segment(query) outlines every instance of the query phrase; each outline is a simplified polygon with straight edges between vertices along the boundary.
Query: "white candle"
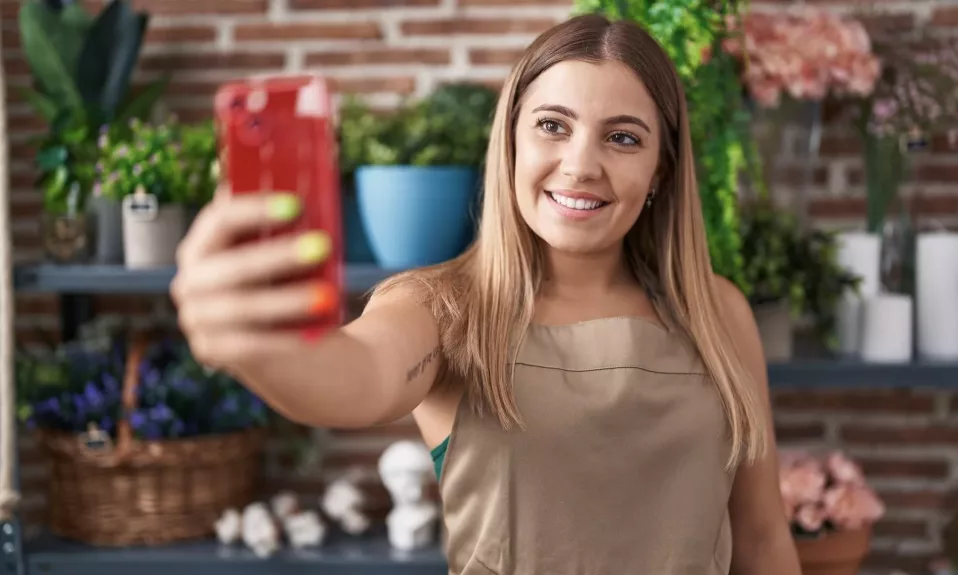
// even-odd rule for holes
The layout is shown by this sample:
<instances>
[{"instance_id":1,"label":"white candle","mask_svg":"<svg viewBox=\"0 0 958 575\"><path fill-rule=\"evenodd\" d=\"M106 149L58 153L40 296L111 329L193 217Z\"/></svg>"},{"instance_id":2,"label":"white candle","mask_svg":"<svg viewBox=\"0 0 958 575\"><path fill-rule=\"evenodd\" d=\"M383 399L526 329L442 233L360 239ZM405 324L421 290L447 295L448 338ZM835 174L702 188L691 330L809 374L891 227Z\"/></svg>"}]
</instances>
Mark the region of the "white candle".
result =
<instances>
[{"instance_id":1,"label":"white candle","mask_svg":"<svg viewBox=\"0 0 958 575\"><path fill-rule=\"evenodd\" d=\"M934 360L958 360L958 233L925 233L918 235L916 245L916 332L918 353L923 358Z\"/></svg>"},{"instance_id":2,"label":"white candle","mask_svg":"<svg viewBox=\"0 0 958 575\"><path fill-rule=\"evenodd\" d=\"M840 352L844 355L854 356L859 354L861 348L862 308L861 298L878 294L880 290L880 269L881 239L878 234L859 232L845 232L836 235L838 247L836 260L840 266L849 272L861 278L859 294L855 294L849 290L843 296L837 305L836 316L837 324L836 328Z\"/></svg>"},{"instance_id":3,"label":"white candle","mask_svg":"<svg viewBox=\"0 0 958 575\"><path fill-rule=\"evenodd\" d=\"M911 296L889 293L864 298L862 313L861 360L871 363L907 363L911 361L913 348L913 306Z\"/></svg>"}]
</instances>

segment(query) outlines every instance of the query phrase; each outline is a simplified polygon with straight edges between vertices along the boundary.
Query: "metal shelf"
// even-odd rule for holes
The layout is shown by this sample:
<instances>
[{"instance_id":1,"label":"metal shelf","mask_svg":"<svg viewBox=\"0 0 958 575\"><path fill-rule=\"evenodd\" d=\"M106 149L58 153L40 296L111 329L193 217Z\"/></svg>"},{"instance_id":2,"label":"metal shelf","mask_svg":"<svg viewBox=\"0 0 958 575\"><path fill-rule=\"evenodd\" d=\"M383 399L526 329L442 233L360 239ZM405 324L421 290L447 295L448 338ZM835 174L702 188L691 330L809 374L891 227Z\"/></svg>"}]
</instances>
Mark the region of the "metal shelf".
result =
<instances>
[{"instance_id":1,"label":"metal shelf","mask_svg":"<svg viewBox=\"0 0 958 575\"><path fill-rule=\"evenodd\" d=\"M172 267L145 269L130 269L120 265L62 265L42 263L30 265L16 266L14 270L14 285L16 290L22 292L39 292L79 294L162 294L167 292L176 270ZM395 272L382 269L373 264L346 264L346 288L353 293L364 292Z\"/></svg>"},{"instance_id":2,"label":"metal shelf","mask_svg":"<svg viewBox=\"0 0 958 575\"><path fill-rule=\"evenodd\" d=\"M871 364L853 360L837 359L823 359L805 360L797 358L789 363L770 364L769 369L769 385L774 388L778 387L823 388L849 388L930 387L944 388L958 387L958 362L928 362L920 361L904 364Z\"/></svg>"},{"instance_id":3,"label":"metal shelf","mask_svg":"<svg viewBox=\"0 0 958 575\"><path fill-rule=\"evenodd\" d=\"M347 538L339 536L326 542L319 548L303 550L285 549L269 558L261 559L243 546L223 546L214 540L149 548L99 548L46 536L26 545L25 556L29 574L62 575L157 575L302 575L446 575L448 570L442 551L436 546L413 552L403 552L391 548L382 534L363 538Z\"/></svg>"}]
</instances>

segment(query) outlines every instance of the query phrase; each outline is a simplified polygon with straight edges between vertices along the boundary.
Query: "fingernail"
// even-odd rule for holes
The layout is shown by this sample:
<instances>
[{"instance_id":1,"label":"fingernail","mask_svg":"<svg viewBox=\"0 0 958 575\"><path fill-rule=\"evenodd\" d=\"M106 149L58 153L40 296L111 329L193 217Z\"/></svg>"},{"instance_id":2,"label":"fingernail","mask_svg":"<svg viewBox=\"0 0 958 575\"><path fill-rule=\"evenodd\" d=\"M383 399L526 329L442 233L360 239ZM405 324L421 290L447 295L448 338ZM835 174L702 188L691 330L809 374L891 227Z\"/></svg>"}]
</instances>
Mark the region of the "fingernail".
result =
<instances>
[{"instance_id":1,"label":"fingernail","mask_svg":"<svg viewBox=\"0 0 958 575\"><path fill-rule=\"evenodd\" d=\"M279 221L289 221L296 217L300 212L300 202L297 196L290 194L278 194L270 198L268 205L268 209L270 217Z\"/></svg>"},{"instance_id":2,"label":"fingernail","mask_svg":"<svg viewBox=\"0 0 958 575\"><path fill-rule=\"evenodd\" d=\"M317 326L303 329L301 332L301 338L307 342L314 342L318 340L331 329L327 326Z\"/></svg>"},{"instance_id":3,"label":"fingernail","mask_svg":"<svg viewBox=\"0 0 958 575\"><path fill-rule=\"evenodd\" d=\"M311 312L315 314L326 314L335 311L338 301L336 290L328 283L324 282L316 285L313 289L312 300L310 306Z\"/></svg>"},{"instance_id":4,"label":"fingernail","mask_svg":"<svg viewBox=\"0 0 958 575\"><path fill-rule=\"evenodd\" d=\"M299 260L304 263L318 263L326 259L330 252L332 247L330 237L324 232L315 231L306 233L298 238L296 247Z\"/></svg>"}]
</instances>

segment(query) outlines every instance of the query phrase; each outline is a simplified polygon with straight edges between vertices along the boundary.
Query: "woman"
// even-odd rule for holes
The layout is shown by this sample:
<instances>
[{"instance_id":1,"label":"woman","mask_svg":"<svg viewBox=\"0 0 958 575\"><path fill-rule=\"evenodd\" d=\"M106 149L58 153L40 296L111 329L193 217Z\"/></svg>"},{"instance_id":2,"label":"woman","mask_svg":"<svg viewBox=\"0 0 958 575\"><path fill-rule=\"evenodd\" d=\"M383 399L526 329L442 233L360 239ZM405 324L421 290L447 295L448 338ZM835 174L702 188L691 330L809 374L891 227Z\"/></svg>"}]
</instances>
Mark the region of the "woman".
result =
<instances>
[{"instance_id":1,"label":"woman","mask_svg":"<svg viewBox=\"0 0 958 575\"><path fill-rule=\"evenodd\" d=\"M484 204L478 241L461 257L438 266L399 275L379 286L359 319L318 339L270 328L275 322L299 319L315 313L323 286L268 287L269 279L319 264L328 252L328 241L315 234L234 248L234 239L263 225L295 219L298 206L287 196L219 198L202 214L182 245L173 292L184 331L199 359L235 374L287 418L316 427L363 427L384 424L412 413L427 444L434 448L440 480L450 573L466 575L513 574L798 575L799 569L780 500L763 354L748 303L730 283L712 275L698 200L685 101L674 67L655 41L636 25L583 15L547 31L530 46L502 89L487 158Z\"/></svg>"}]
</instances>

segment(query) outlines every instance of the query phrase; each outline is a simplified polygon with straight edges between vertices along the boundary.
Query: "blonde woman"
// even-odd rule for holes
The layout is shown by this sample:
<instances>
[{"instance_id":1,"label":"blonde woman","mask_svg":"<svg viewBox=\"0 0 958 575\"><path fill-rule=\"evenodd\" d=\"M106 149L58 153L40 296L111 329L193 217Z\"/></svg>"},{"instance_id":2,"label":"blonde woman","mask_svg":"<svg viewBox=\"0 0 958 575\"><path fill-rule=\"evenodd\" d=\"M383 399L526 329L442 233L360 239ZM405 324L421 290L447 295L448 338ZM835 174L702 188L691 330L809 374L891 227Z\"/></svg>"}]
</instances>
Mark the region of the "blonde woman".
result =
<instances>
[{"instance_id":1,"label":"blonde woman","mask_svg":"<svg viewBox=\"0 0 958 575\"><path fill-rule=\"evenodd\" d=\"M309 316L322 286L269 287L269 279L320 263L329 249L324 237L306 236L235 247L234 240L268 223L296 218L297 205L284 194L217 199L201 216L183 243L173 290L183 330L200 360L235 374L287 418L312 426L345 428L382 425L412 413L426 443L434 450L446 528L449 572L458 575L720 575L799 575L799 569L780 498L763 354L750 308L739 291L711 271L696 185L685 100L674 66L652 37L634 24L583 15L547 31L528 48L502 89L487 159L480 237L463 256L441 265L398 275L378 287L360 318L317 340L269 326Z\"/></svg>"}]
</instances>

